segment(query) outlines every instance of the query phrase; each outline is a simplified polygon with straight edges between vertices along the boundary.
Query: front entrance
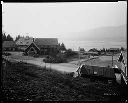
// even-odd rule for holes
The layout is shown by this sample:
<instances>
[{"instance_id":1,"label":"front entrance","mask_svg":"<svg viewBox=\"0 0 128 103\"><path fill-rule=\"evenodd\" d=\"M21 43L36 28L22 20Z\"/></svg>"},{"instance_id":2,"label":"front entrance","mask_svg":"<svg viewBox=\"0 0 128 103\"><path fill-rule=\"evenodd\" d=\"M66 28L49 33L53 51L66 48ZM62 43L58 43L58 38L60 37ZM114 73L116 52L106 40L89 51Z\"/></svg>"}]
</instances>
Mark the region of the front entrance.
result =
<instances>
[{"instance_id":1,"label":"front entrance","mask_svg":"<svg viewBox=\"0 0 128 103\"><path fill-rule=\"evenodd\" d=\"M28 55L33 56L37 53L36 51L32 46L28 52Z\"/></svg>"}]
</instances>

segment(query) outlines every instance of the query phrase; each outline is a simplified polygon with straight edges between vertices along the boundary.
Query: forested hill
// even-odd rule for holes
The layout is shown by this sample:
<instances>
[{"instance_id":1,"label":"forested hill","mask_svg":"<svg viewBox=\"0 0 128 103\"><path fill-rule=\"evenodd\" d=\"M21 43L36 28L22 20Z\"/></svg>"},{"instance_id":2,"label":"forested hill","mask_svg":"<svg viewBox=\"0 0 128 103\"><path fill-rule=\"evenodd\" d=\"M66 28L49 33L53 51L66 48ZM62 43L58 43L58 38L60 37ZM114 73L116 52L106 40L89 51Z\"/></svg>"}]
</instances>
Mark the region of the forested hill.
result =
<instances>
[{"instance_id":1,"label":"forested hill","mask_svg":"<svg viewBox=\"0 0 128 103\"><path fill-rule=\"evenodd\" d=\"M73 40L78 41L76 40L81 41L79 40L83 41L87 40L94 41L94 40L99 41L113 41L122 42L126 42L127 33L126 32L126 25L120 25L122 26L117 26L101 27L97 28L88 30L86 31L80 32L70 33L70 36L68 38L64 38L68 40Z\"/></svg>"}]
</instances>

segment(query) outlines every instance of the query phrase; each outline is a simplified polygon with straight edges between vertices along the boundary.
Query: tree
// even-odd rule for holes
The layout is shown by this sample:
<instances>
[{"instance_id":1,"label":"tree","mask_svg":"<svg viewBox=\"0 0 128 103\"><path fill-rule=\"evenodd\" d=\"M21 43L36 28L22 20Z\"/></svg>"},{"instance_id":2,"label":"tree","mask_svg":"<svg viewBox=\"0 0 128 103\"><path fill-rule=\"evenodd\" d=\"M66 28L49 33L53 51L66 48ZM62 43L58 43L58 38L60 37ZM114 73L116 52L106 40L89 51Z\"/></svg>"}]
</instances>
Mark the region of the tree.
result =
<instances>
[{"instance_id":1,"label":"tree","mask_svg":"<svg viewBox=\"0 0 128 103\"><path fill-rule=\"evenodd\" d=\"M8 34L6 40L7 41L13 41L13 38L9 35L11 34Z\"/></svg>"},{"instance_id":2,"label":"tree","mask_svg":"<svg viewBox=\"0 0 128 103\"><path fill-rule=\"evenodd\" d=\"M106 52L110 51L108 50L110 49L106 49Z\"/></svg>"},{"instance_id":3,"label":"tree","mask_svg":"<svg viewBox=\"0 0 128 103\"><path fill-rule=\"evenodd\" d=\"M66 48L63 42L60 46L61 51L62 50L66 50Z\"/></svg>"},{"instance_id":4,"label":"tree","mask_svg":"<svg viewBox=\"0 0 128 103\"><path fill-rule=\"evenodd\" d=\"M91 49L90 48L89 52L97 52L99 51L95 48Z\"/></svg>"},{"instance_id":5,"label":"tree","mask_svg":"<svg viewBox=\"0 0 128 103\"><path fill-rule=\"evenodd\" d=\"M17 36L16 37L15 41L16 41L20 38L22 37L19 35Z\"/></svg>"},{"instance_id":6,"label":"tree","mask_svg":"<svg viewBox=\"0 0 128 103\"><path fill-rule=\"evenodd\" d=\"M123 47L122 46L120 50L123 51L126 49Z\"/></svg>"},{"instance_id":7,"label":"tree","mask_svg":"<svg viewBox=\"0 0 128 103\"><path fill-rule=\"evenodd\" d=\"M68 49L67 51L66 49L65 56L67 57L71 57L75 55L77 55L79 54L73 51L71 50L73 49Z\"/></svg>"},{"instance_id":8,"label":"tree","mask_svg":"<svg viewBox=\"0 0 128 103\"><path fill-rule=\"evenodd\" d=\"M81 53L82 52L85 52L85 49L84 48L80 48Z\"/></svg>"},{"instance_id":9,"label":"tree","mask_svg":"<svg viewBox=\"0 0 128 103\"><path fill-rule=\"evenodd\" d=\"M101 51L98 51L98 55L101 55Z\"/></svg>"},{"instance_id":10,"label":"tree","mask_svg":"<svg viewBox=\"0 0 128 103\"><path fill-rule=\"evenodd\" d=\"M106 52L105 48L103 48L103 52Z\"/></svg>"},{"instance_id":11,"label":"tree","mask_svg":"<svg viewBox=\"0 0 128 103\"><path fill-rule=\"evenodd\" d=\"M2 34L2 42L6 41L6 36L4 32Z\"/></svg>"},{"instance_id":12,"label":"tree","mask_svg":"<svg viewBox=\"0 0 128 103\"><path fill-rule=\"evenodd\" d=\"M13 39L10 35L9 33L6 37L6 33L4 32L2 32L2 42L7 41L13 41Z\"/></svg>"}]
</instances>

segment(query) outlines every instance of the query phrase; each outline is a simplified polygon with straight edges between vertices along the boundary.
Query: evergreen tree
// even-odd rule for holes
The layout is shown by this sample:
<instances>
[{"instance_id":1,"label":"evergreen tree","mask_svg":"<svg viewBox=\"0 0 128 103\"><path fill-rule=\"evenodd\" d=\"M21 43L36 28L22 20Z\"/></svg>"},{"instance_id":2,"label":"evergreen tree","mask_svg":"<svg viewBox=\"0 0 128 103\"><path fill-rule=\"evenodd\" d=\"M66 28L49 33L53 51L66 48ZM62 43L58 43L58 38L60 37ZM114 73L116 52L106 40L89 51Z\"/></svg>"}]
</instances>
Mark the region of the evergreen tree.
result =
<instances>
[{"instance_id":1,"label":"evergreen tree","mask_svg":"<svg viewBox=\"0 0 128 103\"><path fill-rule=\"evenodd\" d=\"M66 50L66 48L63 42L60 46L61 51L62 50Z\"/></svg>"},{"instance_id":2,"label":"evergreen tree","mask_svg":"<svg viewBox=\"0 0 128 103\"><path fill-rule=\"evenodd\" d=\"M16 37L15 41L16 41L20 38L22 37L19 35L17 36Z\"/></svg>"},{"instance_id":3,"label":"evergreen tree","mask_svg":"<svg viewBox=\"0 0 128 103\"><path fill-rule=\"evenodd\" d=\"M11 34L8 34L6 40L7 41L13 41L13 38L9 35Z\"/></svg>"},{"instance_id":4,"label":"evergreen tree","mask_svg":"<svg viewBox=\"0 0 128 103\"><path fill-rule=\"evenodd\" d=\"M91 49L90 48L89 52L97 52L99 51L95 48Z\"/></svg>"},{"instance_id":5,"label":"evergreen tree","mask_svg":"<svg viewBox=\"0 0 128 103\"><path fill-rule=\"evenodd\" d=\"M126 49L123 47L122 46L120 50L123 51Z\"/></svg>"},{"instance_id":6,"label":"evergreen tree","mask_svg":"<svg viewBox=\"0 0 128 103\"><path fill-rule=\"evenodd\" d=\"M107 51L105 49L105 48L103 48L103 52Z\"/></svg>"},{"instance_id":7,"label":"evergreen tree","mask_svg":"<svg viewBox=\"0 0 128 103\"><path fill-rule=\"evenodd\" d=\"M2 33L2 42L6 41L6 37L5 33Z\"/></svg>"}]
</instances>

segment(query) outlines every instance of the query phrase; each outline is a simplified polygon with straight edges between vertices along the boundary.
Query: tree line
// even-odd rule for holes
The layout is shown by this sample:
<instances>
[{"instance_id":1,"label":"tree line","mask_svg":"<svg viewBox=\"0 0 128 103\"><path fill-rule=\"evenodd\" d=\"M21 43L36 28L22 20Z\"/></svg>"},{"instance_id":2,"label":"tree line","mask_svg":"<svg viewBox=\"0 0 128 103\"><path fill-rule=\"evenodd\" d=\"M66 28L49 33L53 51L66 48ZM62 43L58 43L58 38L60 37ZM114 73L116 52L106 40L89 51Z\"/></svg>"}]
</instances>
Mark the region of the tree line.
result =
<instances>
[{"instance_id":1,"label":"tree line","mask_svg":"<svg viewBox=\"0 0 128 103\"><path fill-rule=\"evenodd\" d=\"M16 41L20 38L25 36L17 35L15 39L9 34L7 34L4 32L2 32L2 42L7 41Z\"/></svg>"},{"instance_id":2,"label":"tree line","mask_svg":"<svg viewBox=\"0 0 128 103\"><path fill-rule=\"evenodd\" d=\"M16 41L20 38L25 36L17 35L15 39L15 40L13 38L9 33L8 35L4 32L2 32L2 44L5 40L6 41ZM64 50L62 51L66 50L66 48L64 44L65 43L60 43L58 44L59 46L59 50Z\"/></svg>"},{"instance_id":3,"label":"tree line","mask_svg":"<svg viewBox=\"0 0 128 103\"><path fill-rule=\"evenodd\" d=\"M7 41L14 41L11 35L10 34L6 35L5 33L2 33L2 42Z\"/></svg>"},{"instance_id":4,"label":"tree line","mask_svg":"<svg viewBox=\"0 0 128 103\"><path fill-rule=\"evenodd\" d=\"M105 53L110 51L109 47L107 50L107 48L103 48L98 50L97 48L92 48L94 49L90 49L89 52L98 52L100 54L104 52ZM120 51L124 51L126 49L123 47L119 47L121 48L118 48L119 53Z\"/></svg>"}]
</instances>

